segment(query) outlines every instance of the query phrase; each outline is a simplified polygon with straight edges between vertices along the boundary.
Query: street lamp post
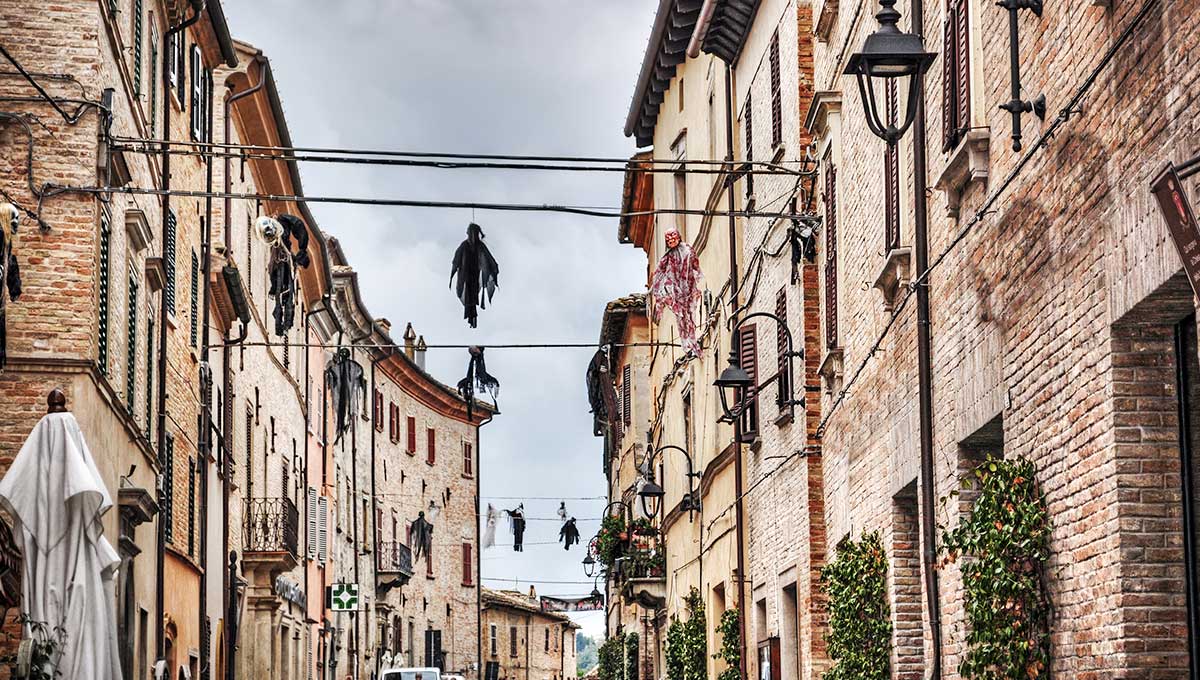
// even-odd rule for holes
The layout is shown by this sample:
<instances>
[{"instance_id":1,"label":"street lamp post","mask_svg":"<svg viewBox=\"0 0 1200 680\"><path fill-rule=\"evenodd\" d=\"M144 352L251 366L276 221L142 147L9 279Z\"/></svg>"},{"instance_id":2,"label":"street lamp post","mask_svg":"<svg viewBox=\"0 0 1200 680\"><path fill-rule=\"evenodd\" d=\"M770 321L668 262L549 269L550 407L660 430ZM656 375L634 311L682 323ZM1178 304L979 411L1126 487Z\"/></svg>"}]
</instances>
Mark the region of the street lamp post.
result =
<instances>
[{"instance_id":1,"label":"street lamp post","mask_svg":"<svg viewBox=\"0 0 1200 680\"><path fill-rule=\"evenodd\" d=\"M695 489L694 480L701 478L701 473L694 471L693 463L691 457L687 451L681 447L673 445L660 446L655 450L651 433L647 432L647 476L638 493L642 503L643 510L647 516L656 516L661 506L657 506L652 512L646 502L661 502L665 495L665 489L659 484L655 482L654 473L654 462L656 453L667 450L675 450L683 455L687 463L687 469L688 491L681 501L680 507L689 513L689 521L693 521L693 513L701 509L701 501Z\"/></svg>"},{"instance_id":2,"label":"street lamp post","mask_svg":"<svg viewBox=\"0 0 1200 680\"><path fill-rule=\"evenodd\" d=\"M752 377L742 368L736 349L731 349L728 360L728 365L713 384L718 388L723 415L720 422L731 422L737 420L757 399L761 389L772 382L778 382L777 404L781 407L786 407L793 416L795 406L805 406L805 398L802 394L798 399L793 396L795 387L793 363L795 359L804 357L804 350L795 350L791 331L780 317L772 313L760 311L744 316L733 329L732 334L735 339L741 327L750 320L757 318L767 318L773 320L784 333L786 345L778 373L757 385Z\"/></svg>"},{"instance_id":3,"label":"street lamp post","mask_svg":"<svg viewBox=\"0 0 1200 680\"><path fill-rule=\"evenodd\" d=\"M864 41L863 50L850 58L844 74L856 76L862 96L868 128L890 146L894 146L911 125L914 131L913 149L915 290L917 306L920 466L923 569L931 626L930 634L932 650L931 675L935 680L941 678L941 653L942 647L938 579L935 567L936 525L934 519L934 473L931 348L932 342L927 274L928 262L926 160L926 130L924 104L924 75L937 55L925 51L921 34L923 23L923 0L911 0L911 24L918 33L902 33L897 26L900 15L894 8L896 0L880 0L881 9L876 16L881 26ZM901 126L887 125L880 119L872 81L907 78L909 87L907 108Z\"/></svg>"}]
</instances>

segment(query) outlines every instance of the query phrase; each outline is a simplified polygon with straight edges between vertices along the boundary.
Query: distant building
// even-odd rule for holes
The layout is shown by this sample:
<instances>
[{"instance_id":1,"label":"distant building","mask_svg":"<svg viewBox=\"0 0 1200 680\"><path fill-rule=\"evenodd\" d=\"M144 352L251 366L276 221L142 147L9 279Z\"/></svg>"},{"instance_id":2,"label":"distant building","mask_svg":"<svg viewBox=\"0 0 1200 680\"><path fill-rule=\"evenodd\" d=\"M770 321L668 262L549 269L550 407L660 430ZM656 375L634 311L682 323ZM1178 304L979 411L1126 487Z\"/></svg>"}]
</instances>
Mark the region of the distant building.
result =
<instances>
[{"instance_id":1,"label":"distant building","mask_svg":"<svg viewBox=\"0 0 1200 680\"><path fill-rule=\"evenodd\" d=\"M576 632L580 627L562 613L543 612L532 586L528 596L515 591L483 589L480 613L483 666L481 677L485 680L570 680L576 677Z\"/></svg>"}]
</instances>

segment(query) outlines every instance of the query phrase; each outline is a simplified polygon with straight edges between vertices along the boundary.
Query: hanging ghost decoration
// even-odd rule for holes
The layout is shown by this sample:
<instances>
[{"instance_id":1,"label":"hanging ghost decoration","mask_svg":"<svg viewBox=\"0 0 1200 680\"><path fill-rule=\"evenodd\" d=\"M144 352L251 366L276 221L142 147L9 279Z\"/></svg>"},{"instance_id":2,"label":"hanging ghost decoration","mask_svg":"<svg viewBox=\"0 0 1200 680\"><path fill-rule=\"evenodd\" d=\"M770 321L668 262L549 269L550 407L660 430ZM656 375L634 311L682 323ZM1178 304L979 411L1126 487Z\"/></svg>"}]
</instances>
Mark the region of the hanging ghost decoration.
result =
<instances>
[{"instance_id":1,"label":"hanging ghost decoration","mask_svg":"<svg viewBox=\"0 0 1200 680\"><path fill-rule=\"evenodd\" d=\"M311 263L307 250L309 237L303 221L292 215L284 213L274 218L263 216L256 221L256 230L259 236L270 248L268 271L270 286L268 294L275 302L273 313L275 334L281 336L294 326L297 291L296 267L305 268ZM296 252L291 251L293 239L296 244Z\"/></svg>"},{"instance_id":2,"label":"hanging ghost decoration","mask_svg":"<svg viewBox=\"0 0 1200 680\"><path fill-rule=\"evenodd\" d=\"M791 226L788 231L788 237L791 247L791 254L792 266L791 281L794 285L799 279L799 267L803 262L812 263L816 261L816 235L815 230L810 224L802 224L799 219L793 218Z\"/></svg>"},{"instance_id":3,"label":"hanging ghost decoration","mask_svg":"<svg viewBox=\"0 0 1200 680\"><path fill-rule=\"evenodd\" d=\"M596 352L589 364L586 375L589 402L594 418L594 436L603 435L603 427L611 425L610 415L618 412L615 386L609 366L610 362L607 345ZM620 447L620 428L613 427L612 431L615 446Z\"/></svg>"},{"instance_id":4,"label":"hanging ghost decoration","mask_svg":"<svg viewBox=\"0 0 1200 680\"><path fill-rule=\"evenodd\" d=\"M513 534L514 541L513 546L513 550L517 552L523 552L523 537L526 526L523 503L520 503L516 509L508 510L503 511L509 516L510 524L510 528Z\"/></svg>"},{"instance_id":5,"label":"hanging ghost decoration","mask_svg":"<svg viewBox=\"0 0 1200 680\"><path fill-rule=\"evenodd\" d=\"M7 339L6 326L7 300L17 301L22 291L20 273L17 258L13 252L19 220L19 212L12 203L1 203L0 208L0 283L7 291L0 290L0 368L5 367L7 356Z\"/></svg>"},{"instance_id":6,"label":"hanging ghost decoration","mask_svg":"<svg viewBox=\"0 0 1200 680\"><path fill-rule=\"evenodd\" d=\"M580 542L580 536L579 531L576 525L576 519L572 517L565 522L560 530L559 540L564 543L564 550L569 550L572 545Z\"/></svg>"},{"instance_id":7,"label":"hanging ghost decoration","mask_svg":"<svg viewBox=\"0 0 1200 680\"><path fill-rule=\"evenodd\" d=\"M361 407L366 399L366 384L363 367L352 359L349 348L339 348L325 370L325 380L331 395L335 421L334 425L335 437L334 443L338 442L350 427L354 418L360 414Z\"/></svg>"},{"instance_id":8,"label":"hanging ghost decoration","mask_svg":"<svg viewBox=\"0 0 1200 680\"><path fill-rule=\"evenodd\" d=\"M493 403L497 403L500 385L498 380L487 372L484 356L485 347L479 346L473 346L469 348L470 358L466 376L456 384L460 394L467 403L468 419L472 419L476 390L482 392L492 397Z\"/></svg>"},{"instance_id":9,"label":"hanging ghost decoration","mask_svg":"<svg viewBox=\"0 0 1200 680\"><path fill-rule=\"evenodd\" d=\"M464 317L473 329L477 326L477 308L486 308L486 303L491 301L498 284L498 264L483 241L485 236L479 224L471 223L467 231L467 237L460 245L454 254L450 279L464 308Z\"/></svg>"},{"instance_id":10,"label":"hanging ghost decoration","mask_svg":"<svg viewBox=\"0 0 1200 680\"><path fill-rule=\"evenodd\" d=\"M424 510L418 513L418 518L412 522L410 526L409 545L412 548L414 561L424 555L427 560L431 559L432 537L433 525L426 519Z\"/></svg>"},{"instance_id":11,"label":"hanging ghost decoration","mask_svg":"<svg viewBox=\"0 0 1200 680\"><path fill-rule=\"evenodd\" d=\"M696 339L695 306L701 298L701 286L703 279L698 259L690 245L684 242L677 229L671 228L664 234L667 250L660 259L653 275L650 290L652 297L652 313L655 322L659 321L663 308L670 308L675 317L682 346L686 352L698 355L700 349Z\"/></svg>"},{"instance_id":12,"label":"hanging ghost decoration","mask_svg":"<svg viewBox=\"0 0 1200 680\"><path fill-rule=\"evenodd\" d=\"M562 501L559 508L556 512L556 514L562 522L566 522L568 514L567 510L565 506L565 501Z\"/></svg>"},{"instance_id":13,"label":"hanging ghost decoration","mask_svg":"<svg viewBox=\"0 0 1200 680\"><path fill-rule=\"evenodd\" d=\"M495 546L495 541L496 527L498 519L498 512L490 502L487 507L485 519L485 527L481 539L481 545L484 550Z\"/></svg>"}]
</instances>

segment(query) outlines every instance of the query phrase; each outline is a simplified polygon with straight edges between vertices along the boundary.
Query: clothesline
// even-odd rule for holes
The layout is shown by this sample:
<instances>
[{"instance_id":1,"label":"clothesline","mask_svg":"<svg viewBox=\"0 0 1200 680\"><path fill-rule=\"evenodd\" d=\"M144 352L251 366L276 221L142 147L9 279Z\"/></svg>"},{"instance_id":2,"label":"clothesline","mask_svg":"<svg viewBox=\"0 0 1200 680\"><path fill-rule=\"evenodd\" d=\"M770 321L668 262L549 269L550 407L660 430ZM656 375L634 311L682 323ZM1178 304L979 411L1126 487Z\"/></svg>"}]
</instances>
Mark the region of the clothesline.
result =
<instances>
[{"instance_id":1,"label":"clothesline","mask_svg":"<svg viewBox=\"0 0 1200 680\"><path fill-rule=\"evenodd\" d=\"M606 346L612 348L641 347L678 347L679 343L663 342L620 343L599 343L595 342L585 343L513 343L489 344L480 342L469 344L439 344L425 345L422 349L469 349L473 347L484 347L489 350L496 349L596 349ZM255 341L238 343L237 346L254 347L275 347L333 349L379 349L404 350L408 348L404 345L397 344L369 343L341 344ZM208 345L208 349L223 348L223 344Z\"/></svg>"},{"instance_id":2,"label":"clothesline","mask_svg":"<svg viewBox=\"0 0 1200 680\"><path fill-rule=\"evenodd\" d=\"M571 497L559 496L481 496L482 499L489 500L518 500L522 501L539 500L559 501L574 500L587 500L606 501L608 500L606 496Z\"/></svg>"}]
</instances>

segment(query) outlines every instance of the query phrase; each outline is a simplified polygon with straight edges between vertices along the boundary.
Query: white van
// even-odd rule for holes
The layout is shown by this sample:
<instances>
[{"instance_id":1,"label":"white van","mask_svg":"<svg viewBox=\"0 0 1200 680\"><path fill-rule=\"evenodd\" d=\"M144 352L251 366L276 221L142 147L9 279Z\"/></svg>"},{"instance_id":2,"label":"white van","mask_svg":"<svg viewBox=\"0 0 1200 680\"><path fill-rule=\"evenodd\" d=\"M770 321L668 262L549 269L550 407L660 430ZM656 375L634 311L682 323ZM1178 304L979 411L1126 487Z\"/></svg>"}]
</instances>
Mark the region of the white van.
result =
<instances>
[{"instance_id":1,"label":"white van","mask_svg":"<svg viewBox=\"0 0 1200 680\"><path fill-rule=\"evenodd\" d=\"M379 680L441 680L440 670L437 668L414 667L416 668L396 668L383 670Z\"/></svg>"}]
</instances>

